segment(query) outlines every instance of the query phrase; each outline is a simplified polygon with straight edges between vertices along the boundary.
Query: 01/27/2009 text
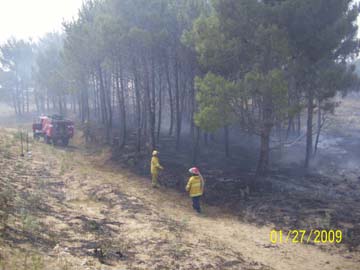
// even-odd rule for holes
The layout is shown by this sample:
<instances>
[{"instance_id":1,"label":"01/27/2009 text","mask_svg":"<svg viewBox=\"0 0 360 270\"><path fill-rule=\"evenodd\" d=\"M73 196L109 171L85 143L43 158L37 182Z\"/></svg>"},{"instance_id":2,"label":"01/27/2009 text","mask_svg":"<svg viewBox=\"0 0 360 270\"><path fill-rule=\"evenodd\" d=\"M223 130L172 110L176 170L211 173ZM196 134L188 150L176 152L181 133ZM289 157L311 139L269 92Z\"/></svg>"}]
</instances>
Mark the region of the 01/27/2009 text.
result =
<instances>
[{"instance_id":1,"label":"01/27/2009 text","mask_svg":"<svg viewBox=\"0 0 360 270\"><path fill-rule=\"evenodd\" d=\"M341 230L309 230L311 231L305 230L290 230L286 232L279 230L272 230L270 233L270 241L272 244L295 243L293 244L302 243L316 243L314 244L336 243L338 244L342 242L343 238L343 234Z\"/></svg>"}]
</instances>

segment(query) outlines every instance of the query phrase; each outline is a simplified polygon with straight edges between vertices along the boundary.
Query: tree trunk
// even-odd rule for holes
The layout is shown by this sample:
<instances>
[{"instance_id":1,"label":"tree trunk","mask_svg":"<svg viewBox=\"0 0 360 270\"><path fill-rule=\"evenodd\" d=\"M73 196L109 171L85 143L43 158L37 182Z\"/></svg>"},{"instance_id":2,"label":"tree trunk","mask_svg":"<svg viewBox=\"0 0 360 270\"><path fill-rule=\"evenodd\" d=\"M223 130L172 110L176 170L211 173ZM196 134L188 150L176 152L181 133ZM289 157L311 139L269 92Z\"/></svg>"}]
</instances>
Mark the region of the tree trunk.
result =
<instances>
[{"instance_id":1,"label":"tree trunk","mask_svg":"<svg viewBox=\"0 0 360 270\"><path fill-rule=\"evenodd\" d=\"M111 82L111 76L107 75L107 73L105 73L105 85L104 91L105 89L105 94L107 110L107 118L106 127L107 133L106 131L107 139L106 137L107 143L111 143L112 141L112 134L113 120L112 107L112 103L111 99L112 99L111 87L109 83L110 80Z\"/></svg>"},{"instance_id":2,"label":"tree trunk","mask_svg":"<svg viewBox=\"0 0 360 270\"><path fill-rule=\"evenodd\" d=\"M100 104L99 104L101 115L102 124L105 124L105 126L107 121L106 116L107 118L106 105L105 92L104 87L102 70L100 64L98 66L98 79L99 77L98 85Z\"/></svg>"},{"instance_id":3,"label":"tree trunk","mask_svg":"<svg viewBox=\"0 0 360 270\"><path fill-rule=\"evenodd\" d=\"M105 84L102 69L99 63L98 67L99 85L100 90L101 106L103 124L105 124L106 129L105 127L106 142L109 143L110 141L110 125L108 112L107 103L108 99L105 90Z\"/></svg>"},{"instance_id":4,"label":"tree trunk","mask_svg":"<svg viewBox=\"0 0 360 270\"><path fill-rule=\"evenodd\" d=\"M181 124L180 105L180 98L179 79L179 66L177 58L175 61L174 76L175 74L175 107L176 113L175 111L176 117L176 149L178 150L180 146L180 142Z\"/></svg>"},{"instance_id":5,"label":"tree trunk","mask_svg":"<svg viewBox=\"0 0 360 270\"><path fill-rule=\"evenodd\" d=\"M162 87L163 89L162 82L162 77L160 72L159 75L159 100L158 117L157 135L157 142L159 143L161 129L162 117Z\"/></svg>"},{"instance_id":6,"label":"tree trunk","mask_svg":"<svg viewBox=\"0 0 360 270\"><path fill-rule=\"evenodd\" d=\"M29 101L30 103L29 98L29 90L27 87L26 92L26 99L27 113L31 112L30 111L30 108Z\"/></svg>"},{"instance_id":7,"label":"tree trunk","mask_svg":"<svg viewBox=\"0 0 360 270\"><path fill-rule=\"evenodd\" d=\"M15 95L12 95L13 103L14 110L16 115L20 114L18 112L18 108L17 104L16 97Z\"/></svg>"},{"instance_id":8,"label":"tree trunk","mask_svg":"<svg viewBox=\"0 0 360 270\"><path fill-rule=\"evenodd\" d=\"M126 113L124 95L123 75L122 72L121 61L120 59L118 67L116 71L115 79L116 91L117 98L119 109L121 125L120 133L122 134L122 139L120 144L120 148L124 147L126 143Z\"/></svg>"},{"instance_id":9,"label":"tree trunk","mask_svg":"<svg viewBox=\"0 0 360 270\"><path fill-rule=\"evenodd\" d=\"M155 130L156 126L156 83L155 81L156 77L155 66L155 62L153 56L151 59L151 78L150 107L150 127L151 139L151 143L152 149L157 149L156 142Z\"/></svg>"},{"instance_id":10,"label":"tree trunk","mask_svg":"<svg viewBox=\"0 0 360 270\"><path fill-rule=\"evenodd\" d=\"M224 129L224 133L225 149L225 153L226 157L230 157L229 144L229 126L225 126Z\"/></svg>"},{"instance_id":11,"label":"tree trunk","mask_svg":"<svg viewBox=\"0 0 360 270\"><path fill-rule=\"evenodd\" d=\"M285 137L287 141L289 137L292 129L294 118L292 117L290 118L289 118L288 122L288 126L286 132L286 134Z\"/></svg>"},{"instance_id":12,"label":"tree trunk","mask_svg":"<svg viewBox=\"0 0 360 270\"><path fill-rule=\"evenodd\" d=\"M137 135L136 148L137 152L140 152L141 150L141 135L142 131L141 126L141 113L140 92L138 80L138 74L137 69L136 62L134 59L133 63L134 83L135 92L136 102L136 113L137 131Z\"/></svg>"},{"instance_id":13,"label":"tree trunk","mask_svg":"<svg viewBox=\"0 0 360 270\"><path fill-rule=\"evenodd\" d=\"M95 114L98 121L100 122L102 114L101 112L100 99L100 91L98 91L97 81L96 76L93 76L93 83L94 85L93 90L94 100Z\"/></svg>"},{"instance_id":14,"label":"tree trunk","mask_svg":"<svg viewBox=\"0 0 360 270\"><path fill-rule=\"evenodd\" d=\"M152 87L156 87L154 85L153 79L150 87L150 78L148 62L147 61L146 56L144 56L143 59L143 65L145 73L144 75L145 77L145 102L146 110L144 113L144 119L145 123L148 123L148 127L150 132L150 140L146 137L145 136L147 143L149 140L152 148L152 149L156 149L155 140L155 133L154 124L156 124L152 121L154 120L153 113L153 104L152 97L151 93L153 92ZM151 69L152 80L153 78L153 63L151 63Z\"/></svg>"},{"instance_id":15,"label":"tree trunk","mask_svg":"<svg viewBox=\"0 0 360 270\"><path fill-rule=\"evenodd\" d=\"M89 95L88 84L84 82L83 82L82 86L82 90L84 93L84 98L86 117L87 120L90 121L90 112ZM76 112L76 103L74 103L74 112ZM80 108L79 109L80 111Z\"/></svg>"},{"instance_id":16,"label":"tree trunk","mask_svg":"<svg viewBox=\"0 0 360 270\"><path fill-rule=\"evenodd\" d=\"M257 171L256 174L258 175L262 175L266 174L269 166L270 143L270 139L271 129L272 128L264 126L261 133L261 134L260 155L257 167Z\"/></svg>"},{"instance_id":17,"label":"tree trunk","mask_svg":"<svg viewBox=\"0 0 360 270\"><path fill-rule=\"evenodd\" d=\"M59 96L58 99L59 113L61 115L65 114L64 113L63 110L63 106L61 96Z\"/></svg>"},{"instance_id":18,"label":"tree trunk","mask_svg":"<svg viewBox=\"0 0 360 270\"><path fill-rule=\"evenodd\" d=\"M192 76L191 89L191 105L190 126L190 132L191 136L194 136L195 128L194 118L195 112L196 103L195 102L195 91L194 80L194 76Z\"/></svg>"},{"instance_id":19,"label":"tree trunk","mask_svg":"<svg viewBox=\"0 0 360 270\"><path fill-rule=\"evenodd\" d=\"M309 92L307 110L307 126L306 145L306 149L305 164L305 168L308 168L310 164L310 160L313 154L313 134L312 136L313 128L313 110L314 108L313 104L314 94L312 88Z\"/></svg>"},{"instance_id":20,"label":"tree trunk","mask_svg":"<svg viewBox=\"0 0 360 270\"><path fill-rule=\"evenodd\" d=\"M200 153L200 129L201 128L197 127L195 129L195 134L196 134L193 138L193 165L195 166L197 165L198 157Z\"/></svg>"},{"instance_id":21,"label":"tree trunk","mask_svg":"<svg viewBox=\"0 0 360 270\"><path fill-rule=\"evenodd\" d=\"M204 142L205 146L208 146L208 137L209 137L207 132L205 132L204 135Z\"/></svg>"},{"instance_id":22,"label":"tree trunk","mask_svg":"<svg viewBox=\"0 0 360 270\"><path fill-rule=\"evenodd\" d=\"M318 105L317 122L317 133L315 143L314 151L314 155L316 155L317 152L319 139L321 131L322 125L321 121L322 117L321 106L320 108L321 103L318 99Z\"/></svg>"},{"instance_id":23,"label":"tree trunk","mask_svg":"<svg viewBox=\"0 0 360 270\"><path fill-rule=\"evenodd\" d=\"M121 147L124 147L126 143L127 136L127 118L125 100L125 96L124 92L125 90L124 83L123 72L122 63L120 62L119 70L120 74L120 84L121 90L120 95L121 105L122 123L122 140Z\"/></svg>"},{"instance_id":24,"label":"tree trunk","mask_svg":"<svg viewBox=\"0 0 360 270\"><path fill-rule=\"evenodd\" d=\"M172 136L173 132L174 120L174 110L173 101L172 86L170 78L170 72L168 62L166 62L166 75L168 87L169 100L170 110L170 123L169 132L169 136Z\"/></svg>"},{"instance_id":25,"label":"tree trunk","mask_svg":"<svg viewBox=\"0 0 360 270\"><path fill-rule=\"evenodd\" d=\"M47 93L46 100L46 111L49 112L50 108L50 102L48 94Z\"/></svg>"},{"instance_id":26,"label":"tree trunk","mask_svg":"<svg viewBox=\"0 0 360 270\"><path fill-rule=\"evenodd\" d=\"M260 139L261 137L260 146L260 152L259 159L256 172L257 175L264 175L267 173L269 165L270 157L270 138L271 132L273 125L273 120L272 101L272 97L270 94L264 97L264 99L262 109L262 116L263 126L262 124Z\"/></svg>"},{"instance_id":27,"label":"tree trunk","mask_svg":"<svg viewBox=\"0 0 360 270\"><path fill-rule=\"evenodd\" d=\"M34 90L34 99L37 112L38 114L41 110L41 107L38 92L37 94L36 90Z\"/></svg>"}]
</instances>

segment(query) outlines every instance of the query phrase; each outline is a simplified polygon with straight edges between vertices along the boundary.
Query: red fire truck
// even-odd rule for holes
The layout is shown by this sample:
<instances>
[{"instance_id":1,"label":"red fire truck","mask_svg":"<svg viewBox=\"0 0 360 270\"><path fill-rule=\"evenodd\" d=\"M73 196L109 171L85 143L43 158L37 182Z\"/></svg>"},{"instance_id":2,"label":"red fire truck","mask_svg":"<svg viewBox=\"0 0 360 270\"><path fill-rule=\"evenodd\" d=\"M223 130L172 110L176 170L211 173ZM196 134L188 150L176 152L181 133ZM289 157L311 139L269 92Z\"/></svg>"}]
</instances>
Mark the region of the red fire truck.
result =
<instances>
[{"instance_id":1,"label":"red fire truck","mask_svg":"<svg viewBox=\"0 0 360 270\"><path fill-rule=\"evenodd\" d=\"M34 139L39 140L42 136L47 144L51 143L56 144L60 141L64 146L68 146L69 141L74 135L74 124L72 121L65 119L61 116L57 115L51 116L41 116L38 122L33 124L32 126Z\"/></svg>"}]
</instances>

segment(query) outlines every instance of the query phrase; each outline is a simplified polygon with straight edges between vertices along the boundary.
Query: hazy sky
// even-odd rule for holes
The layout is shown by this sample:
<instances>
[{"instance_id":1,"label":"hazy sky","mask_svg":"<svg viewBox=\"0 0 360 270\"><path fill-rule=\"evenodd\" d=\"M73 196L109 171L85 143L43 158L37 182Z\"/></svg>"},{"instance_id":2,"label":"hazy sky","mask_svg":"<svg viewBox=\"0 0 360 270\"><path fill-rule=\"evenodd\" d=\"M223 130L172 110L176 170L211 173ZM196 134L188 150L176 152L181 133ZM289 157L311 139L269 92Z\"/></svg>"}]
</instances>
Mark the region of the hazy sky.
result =
<instances>
[{"instance_id":1,"label":"hazy sky","mask_svg":"<svg viewBox=\"0 0 360 270\"><path fill-rule=\"evenodd\" d=\"M25 38L32 37L36 39L42 36L46 33L56 30L61 30L61 24L64 19L68 20L77 15L77 11L81 6L83 0L0 0L0 43L2 43L11 36L18 38ZM358 21L360 25L360 17Z\"/></svg>"},{"instance_id":2,"label":"hazy sky","mask_svg":"<svg viewBox=\"0 0 360 270\"><path fill-rule=\"evenodd\" d=\"M62 20L68 20L77 15L77 11L81 6L83 0L0 0L0 43L2 43L11 36L18 38L25 38L32 37L36 39L42 36L46 33L62 29Z\"/></svg>"}]
</instances>

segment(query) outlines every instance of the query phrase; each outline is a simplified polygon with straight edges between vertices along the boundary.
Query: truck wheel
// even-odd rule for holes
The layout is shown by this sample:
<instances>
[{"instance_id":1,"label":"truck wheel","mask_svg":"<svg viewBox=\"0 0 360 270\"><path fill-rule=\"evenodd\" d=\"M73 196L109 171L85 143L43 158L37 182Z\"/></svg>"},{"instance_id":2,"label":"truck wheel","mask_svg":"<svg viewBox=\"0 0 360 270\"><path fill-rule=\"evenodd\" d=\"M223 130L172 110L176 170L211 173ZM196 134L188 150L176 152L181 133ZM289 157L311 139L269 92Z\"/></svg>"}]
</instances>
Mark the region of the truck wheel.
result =
<instances>
[{"instance_id":1,"label":"truck wheel","mask_svg":"<svg viewBox=\"0 0 360 270\"><path fill-rule=\"evenodd\" d=\"M69 138L63 138L62 141L64 146L68 146L69 142Z\"/></svg>"}]
</instances>

